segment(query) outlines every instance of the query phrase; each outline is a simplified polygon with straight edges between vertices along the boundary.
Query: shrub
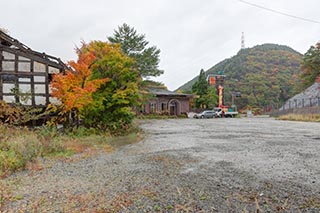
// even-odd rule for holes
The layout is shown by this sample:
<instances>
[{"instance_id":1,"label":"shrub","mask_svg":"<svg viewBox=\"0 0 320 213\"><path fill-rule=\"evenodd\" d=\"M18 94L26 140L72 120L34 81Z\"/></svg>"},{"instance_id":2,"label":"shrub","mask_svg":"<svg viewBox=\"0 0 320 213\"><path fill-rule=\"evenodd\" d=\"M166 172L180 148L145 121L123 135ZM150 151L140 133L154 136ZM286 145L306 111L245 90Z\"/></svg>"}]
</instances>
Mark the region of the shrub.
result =
<instances>
[{"instance_id":1,"label":"shrub","mask_svg":"<svg viewBox=\"0 0 320 213\"><path fill-rule=\"evenodd\" d=\"M44 128L41 128L35 131L31 131L25 128L7 127L9 126L0 125L0 166L0 176L25 168L28 162L34 162L38 156L45 156L53 153L57 153L66 152L65 142L56 136L57 136L56 132L52 130L48 130Z\"/></svg>"},{"instance_id":2,"label":"shrub","mask_svg":"<svg viewBox=\"0 0 320 213\"><path fill-rule=\"evenodd\" d=\"M48 112L42 108L36 108L28 106L16 105L10 105L5 102L0 100L0 124L4 124L20 126L32 123L34 121L38 121L43 117L47 115L50 111Z\"/></svg>"},{"instance_id":3,"label":"shrub","mask_svg":"<svg viewBox=\"0 0 320 213\"><path fill-rule=\"evenodd\" d=\"M35 134L33 134L27 130L22 129L22 130L12 130L8 131L15 134L11 135L5 134L5 138L0 142L0 171L3 173L7 173L11 171L15 171L26 166L27 162L32 161L41 153L42 147L40 142ZM17 131L22 132L19 134L17 134ZM5 130L5 127L0 130Z\"/></svg>"},{"instance_id":4,"label":"shrub","mask_svg":"<svg viewBox=\"0 0 320 213\"><path fill-rule=\"evenodd\" d=\"M5 102L1 100L0 101L0 124L3 123L9 124L13 124L17 123L20 119L21 115L21 110L17 108L13 107L9 105Z\"/></svg>"}]
</instances>

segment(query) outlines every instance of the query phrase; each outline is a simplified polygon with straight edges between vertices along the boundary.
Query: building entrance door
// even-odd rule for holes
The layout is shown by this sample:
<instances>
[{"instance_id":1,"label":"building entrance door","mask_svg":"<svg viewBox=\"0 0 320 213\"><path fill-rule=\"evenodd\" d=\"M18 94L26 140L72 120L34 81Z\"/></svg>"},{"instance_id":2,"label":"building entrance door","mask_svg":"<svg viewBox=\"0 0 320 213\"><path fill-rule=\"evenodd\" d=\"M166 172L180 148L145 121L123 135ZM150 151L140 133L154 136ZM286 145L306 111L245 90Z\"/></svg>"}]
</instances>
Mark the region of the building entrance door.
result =
<instances>
[{"instance_id":1,"label":"building entrance door","mask_svg":"<svg viewBox=\"0 0 320 213\"><path fill-rule=\"evenodd\" d=\"M170 115L179 115L179 102L176 100L172 100L169 105Z\"/></svg>"}]
</instances>

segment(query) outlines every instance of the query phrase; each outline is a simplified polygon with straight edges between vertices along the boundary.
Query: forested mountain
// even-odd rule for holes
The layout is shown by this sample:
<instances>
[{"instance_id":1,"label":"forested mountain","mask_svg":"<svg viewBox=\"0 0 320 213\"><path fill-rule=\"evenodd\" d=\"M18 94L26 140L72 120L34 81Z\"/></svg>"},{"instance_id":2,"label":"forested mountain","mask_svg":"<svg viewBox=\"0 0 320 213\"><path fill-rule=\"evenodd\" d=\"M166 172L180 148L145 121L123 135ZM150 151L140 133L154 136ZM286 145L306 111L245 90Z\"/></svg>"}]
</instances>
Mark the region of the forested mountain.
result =
<instances>
[{"instance_id":1,"label":"forested mountain","mask_svg":"<svg viewBox=\"0 0 320 213\"><path fill-rule=\"evenodd\" d=\"M236 104L239 109L247 107L261 108L270 105L279 106L292 96L298 92L297 85L300 84L299 76L301 72L300 67L303 55L287 46L272 44L263 44L251 48L241 49L238 54L217 64L205 72L208 74L218 74L219 71L223 71L226 76L225 81L225 88L224 92L225 104L231 105L231 91L241 92L242 97L235 100ZM198 76L177 89L184 92L190 92L193 84L197 81Z\"/></svg>"}]
</instances>

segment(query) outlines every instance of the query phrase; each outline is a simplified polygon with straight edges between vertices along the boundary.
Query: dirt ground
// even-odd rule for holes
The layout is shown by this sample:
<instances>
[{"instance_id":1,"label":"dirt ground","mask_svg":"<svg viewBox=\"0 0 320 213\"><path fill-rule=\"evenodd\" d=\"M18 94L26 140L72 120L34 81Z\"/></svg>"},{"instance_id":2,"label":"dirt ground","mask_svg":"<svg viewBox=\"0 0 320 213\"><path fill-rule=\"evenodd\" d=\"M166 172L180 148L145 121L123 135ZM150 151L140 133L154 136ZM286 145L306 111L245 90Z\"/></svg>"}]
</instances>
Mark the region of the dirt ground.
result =
<instances>
[{"instance_id":1,"label":"dirt ground","mask_svg":"<svg viewBox=\"0 0 320 213\"><path fill-rule=\"evenodd\" d=\"M26 172L19 173L3 181L13 189L15 200L6 205L6 212L30 211L49 212L199 212L267 212L320 212L320 123L278 121L271 118L236 118L234 119L187 119L153 120L141 121L141 127L146 135L145 139L139 143L123 146L112 153L103 153L97 156L73 162L57 162L34 174Z\"/></svg>"}]
</instances>

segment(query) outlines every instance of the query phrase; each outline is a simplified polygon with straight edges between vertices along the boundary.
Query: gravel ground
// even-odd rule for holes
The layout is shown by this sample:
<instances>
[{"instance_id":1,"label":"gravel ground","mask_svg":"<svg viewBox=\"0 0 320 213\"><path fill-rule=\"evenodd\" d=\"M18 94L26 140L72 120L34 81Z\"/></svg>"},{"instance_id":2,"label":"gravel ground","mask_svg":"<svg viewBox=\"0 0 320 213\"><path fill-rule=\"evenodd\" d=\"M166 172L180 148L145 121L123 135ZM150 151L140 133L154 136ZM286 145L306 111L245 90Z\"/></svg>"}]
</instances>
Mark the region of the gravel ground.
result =
<instances>
[{"instance_id":1,"label":"gravel ground","mask_svg":"<svg viewBox=\"0 0 320 213\"><path fill-rule=\"evenodd\" d=\"M313 123L278 121L271 118L242 118L240 119L194 119L152 120L142 121L141 126L146 134L145 139L139 143L123 146L111 153L103 153L87 158L76 156L76 160L70 161L55 161L47 160L43 162L44 169L34 172L28 171L17 173L1 182L11 188L13 195L13 201L7 204L5 212L255 212L259 210L263 212L320 212L320 123Z\"/></svg>"}]
</instances>

